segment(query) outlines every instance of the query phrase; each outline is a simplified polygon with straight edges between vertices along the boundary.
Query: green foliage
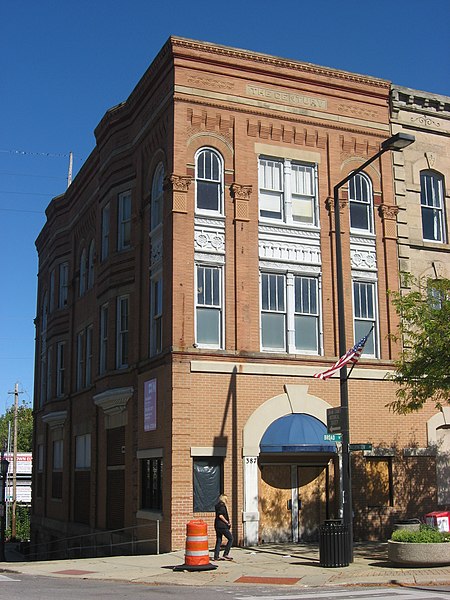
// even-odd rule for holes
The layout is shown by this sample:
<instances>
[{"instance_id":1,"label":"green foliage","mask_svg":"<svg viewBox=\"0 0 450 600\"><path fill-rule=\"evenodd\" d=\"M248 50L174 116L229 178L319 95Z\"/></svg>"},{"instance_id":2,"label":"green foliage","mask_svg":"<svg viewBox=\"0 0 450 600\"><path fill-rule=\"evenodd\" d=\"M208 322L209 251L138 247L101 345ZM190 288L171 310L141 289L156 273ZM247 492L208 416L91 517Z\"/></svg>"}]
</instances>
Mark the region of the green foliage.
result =
<instances>
[{"instance_id":1,"label":"green foliage","mask_svg":"<svg viewBox=\"0 0 450 600\"><path fill-rule=\"evenodd\" d=\"M446 279L435 280L430 278L418 279L403 273L404 280L411 290L408 294L394 292L390 293L395 308L400 318L398 334L390 337L401 344L402 350L394 372L389 378L399 385L396 400L387 405L395 412L403 414L419 410L429 400L433 401L439 410L442 405L450 402L450 280Z\"/></svg>"},{"instance_id":2,"label":"green foliage","mask_svg":"<svg viewBox=\"0 0 450 600\"><path fill-rule=\"evenodd\" d=\"M27 505L17 504L16 509L16 541L26 541L30 539L30 513L31 507ZM6 531L6 537L8 540L11 536L11 524ZM11 519L11 513L10 516Z\"/></svg>"},{"instance_id":3,"label":"green foliage","mask_svg":"<svg viewBox=\"0 0 450 600\"><path fill-rule=\"evenodd\" d=\"M392 541L414 543L437 543L450 542L450 533L446 532L442 532L435 528L423 525L422 525L419 530L412 531L404 529L399 529L393 532L391 537Z\"/></svg>"},{"instance_id":4,"label":"green foliage","mask_svg":"<svg viewBox=\"0 0 450 600\"><path fill-rule=\"evenodd\" d=\"M17 448L18 452L32 452L32 447L33 417L32 409L24 402L18 407ZM0 416L0 449L5 448L8 437L8 423L10 423L11 439L14 431L14 405L7 410L5 414Z\"/></svg>"}]
</instances>

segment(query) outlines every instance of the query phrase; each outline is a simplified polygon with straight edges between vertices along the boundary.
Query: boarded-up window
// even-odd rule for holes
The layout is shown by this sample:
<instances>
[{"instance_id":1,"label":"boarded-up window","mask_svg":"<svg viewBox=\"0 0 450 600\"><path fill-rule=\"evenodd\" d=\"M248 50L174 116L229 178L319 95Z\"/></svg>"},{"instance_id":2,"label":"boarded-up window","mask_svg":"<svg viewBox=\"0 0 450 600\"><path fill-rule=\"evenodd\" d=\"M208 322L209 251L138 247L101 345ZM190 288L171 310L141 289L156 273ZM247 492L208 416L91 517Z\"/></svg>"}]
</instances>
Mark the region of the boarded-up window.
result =
<instances>
[{"instance_id":1,"label":"boarded-up window","mask_svg":"<svg viewBox=\"0 0 450 600\"><path fill-rule=\"evenodd\" d=\"M214 457L206 457L204 458L194 458L193 469L194 497L194 512L214 512L214 508L222 489L222 458Z\"/></svg>"},{"instance_id":2,"label":"boarded-up window","mask_svg":"<svg viewBox=\"0 0 450 600\"><path fill-rule=\"evenodd\" d=\"M387 457L377 458L368 457L366 460L366 479L367 483L366 490L367 505L369 508L376 507L393 506L392 481L392 463L391 458Z\"/></svg>"},{"instance_id":3,"label":"boarded-up window","mask_svg":"<svg viewBox=\"0 0 450 600\"><path fill-rule=\"evenodd\" d=\"M107 466L117 466L125 464L125 456L124 452L125 442L125 427L119 427L107 430Z\"/></svg>"},{"instance_id":4,"label":"boarded-up window","mask_svg":"<svg viewBox=\"0 0 450 600\"><path fill-rule=\"evenodd\" d=\"M111 470L107 472L107 529L120 529L124 527L124 503L125 495L124 474L124 470Z\"/></svg>"}]
</instances>

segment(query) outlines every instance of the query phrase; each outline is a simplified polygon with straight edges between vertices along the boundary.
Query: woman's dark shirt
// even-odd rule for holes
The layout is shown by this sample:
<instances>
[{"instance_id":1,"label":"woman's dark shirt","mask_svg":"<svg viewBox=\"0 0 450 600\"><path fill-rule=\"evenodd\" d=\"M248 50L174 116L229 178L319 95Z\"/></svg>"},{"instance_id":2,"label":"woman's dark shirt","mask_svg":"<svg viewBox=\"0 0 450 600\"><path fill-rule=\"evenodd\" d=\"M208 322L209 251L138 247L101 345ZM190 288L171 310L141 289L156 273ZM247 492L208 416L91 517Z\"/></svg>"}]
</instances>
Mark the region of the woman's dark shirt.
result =
<instances>
[{"instance_id":1,"label":"woman's dark shirt","mask_svg":"<svg viewBox=\"0 0 450 600\"><path fill-rule=\"evenodd\" d=\"M227 524L229 522L229 518L227 508L224 502L219 501L215 506L216 517L215 518L214 526L216 530L226 530L230 528ZM221 519L219 517L221 514L224 518L228 522L226 523Z\"/></svg>"}]
</instances>

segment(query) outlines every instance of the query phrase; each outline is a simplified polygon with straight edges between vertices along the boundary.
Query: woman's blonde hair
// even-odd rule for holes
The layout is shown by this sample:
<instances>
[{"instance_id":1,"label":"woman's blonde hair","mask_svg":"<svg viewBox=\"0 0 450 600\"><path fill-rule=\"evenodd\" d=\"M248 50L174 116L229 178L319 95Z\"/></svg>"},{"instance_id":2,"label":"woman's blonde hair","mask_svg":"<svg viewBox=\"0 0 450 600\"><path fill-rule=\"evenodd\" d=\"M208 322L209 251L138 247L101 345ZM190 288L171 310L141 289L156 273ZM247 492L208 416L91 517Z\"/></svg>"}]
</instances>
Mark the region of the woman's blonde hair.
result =
<instances>
[{"instance_id":1,"label":"woman's blonde hair","mask_svg":"<svg viewBox=\"0 0 450 600\"><path fill-rule=\"evenodd\" d=\"M228 496L225 494L221 494L219 497L219 501L225 503L225 505L228 501Z\"/></svg>"}]
</instances>

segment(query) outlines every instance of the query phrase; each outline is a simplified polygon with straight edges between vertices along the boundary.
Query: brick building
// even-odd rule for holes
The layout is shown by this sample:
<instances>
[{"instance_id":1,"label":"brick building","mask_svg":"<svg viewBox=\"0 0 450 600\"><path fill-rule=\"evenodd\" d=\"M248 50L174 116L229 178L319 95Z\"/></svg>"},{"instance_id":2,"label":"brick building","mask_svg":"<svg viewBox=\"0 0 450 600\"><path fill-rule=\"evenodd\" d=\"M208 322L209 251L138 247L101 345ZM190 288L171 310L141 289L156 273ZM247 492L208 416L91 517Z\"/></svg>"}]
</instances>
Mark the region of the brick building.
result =
<instances>
[{"instance_id":1,"label":"brick building","mask_svg":"<svg viewBox=\"0 0 450 600\"><path fill-rule=\"evenodd\" d=\"M72 535L137 526L139 538L148 538L159 519L162 551L184 547L186 523L194 517L206 520L213 540L213 504L220 491L229 493L235 542L250 545L266 542L315 539L320 521L339 514L339 463L335 444L324 442L327 408L339 406L339 381L313 379L313 374L334 364L338 353L332 186L378 151L382 141L390 136L390 82L375 78L181 38L170 38L126 101L108 111L96 129L96 147L67 191L48 205L46 223L37 241L39 260L36 375L33 543L58 546L58 540ZM421 414L399 417L384 407L396 394L392 383L384 379L398 351L386 336L396 328L397 317L387 298L387 289L398 289L398 253L392 157L386 153L341 191L341 212L348 341L357 340L374 327L362 357L349 379L351 443L373 443L373 451L352 455L356 538L384 538L396 516L417 516L437 506L435 460L428 450L426 423L437 412L429 406Z\"/></svg>"}]
</instances>

